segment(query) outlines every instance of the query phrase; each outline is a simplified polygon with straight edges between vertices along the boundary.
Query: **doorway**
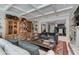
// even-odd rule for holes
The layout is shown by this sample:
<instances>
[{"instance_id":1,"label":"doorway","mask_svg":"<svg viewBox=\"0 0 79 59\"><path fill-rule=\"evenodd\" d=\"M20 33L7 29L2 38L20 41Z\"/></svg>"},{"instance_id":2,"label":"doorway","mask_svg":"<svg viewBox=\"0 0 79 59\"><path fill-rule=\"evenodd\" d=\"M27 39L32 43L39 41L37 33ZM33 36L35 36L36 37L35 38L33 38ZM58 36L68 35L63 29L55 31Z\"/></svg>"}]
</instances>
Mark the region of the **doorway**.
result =
<instances>
[{"instance_id":1,"label":"doorway","mask_svg":"<svg viewBox=\"0 0 79 59\"><path fill-rule=\"evenodd\" d=\"M66 31L65 24L58 24L58 32L60 36L66 36Z\"/></svg>"}]
</instances>

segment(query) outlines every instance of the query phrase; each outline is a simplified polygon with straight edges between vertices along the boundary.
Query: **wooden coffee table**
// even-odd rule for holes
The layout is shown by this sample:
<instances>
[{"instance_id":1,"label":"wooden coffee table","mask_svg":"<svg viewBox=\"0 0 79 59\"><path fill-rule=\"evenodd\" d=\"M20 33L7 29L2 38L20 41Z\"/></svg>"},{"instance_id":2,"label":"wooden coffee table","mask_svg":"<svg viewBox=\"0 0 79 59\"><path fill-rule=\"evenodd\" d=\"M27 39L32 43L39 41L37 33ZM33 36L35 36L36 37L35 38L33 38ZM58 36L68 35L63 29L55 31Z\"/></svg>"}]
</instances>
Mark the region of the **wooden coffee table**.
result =
<instances>
[{"instance_id":1,"label":"wooden coffee table","mask_svg":"<svg viewBox=\"0 0 79 59\"><path fill-rule=\"evenodd\" d=\"M55 48L52 49L55 53L57 55L68 55L68 52L66 42L62 41L58 41L58 43L55 47ZM34 44L38 46L43 47L43 50L49 51L47 50L51 49L50 46L48 45L43 44L43 41L39 39L40 40L31 40L29 41L25 40L28 42L32 44Z\"/></svg>"},{"instance_id":2,"label":"wooden coffee table","mask_svg":"<svg viewBox=\"0 0 79 59\"><path fill-rule=\"evenodd\" d=\"M52 49L50 47L50 45L43 44L43 40L39 39L35 40L31 40L27 41L26 39L26 41L32 44L39 45L37 46L43 47L48 49Z\"/></svg>"}]
</instances>

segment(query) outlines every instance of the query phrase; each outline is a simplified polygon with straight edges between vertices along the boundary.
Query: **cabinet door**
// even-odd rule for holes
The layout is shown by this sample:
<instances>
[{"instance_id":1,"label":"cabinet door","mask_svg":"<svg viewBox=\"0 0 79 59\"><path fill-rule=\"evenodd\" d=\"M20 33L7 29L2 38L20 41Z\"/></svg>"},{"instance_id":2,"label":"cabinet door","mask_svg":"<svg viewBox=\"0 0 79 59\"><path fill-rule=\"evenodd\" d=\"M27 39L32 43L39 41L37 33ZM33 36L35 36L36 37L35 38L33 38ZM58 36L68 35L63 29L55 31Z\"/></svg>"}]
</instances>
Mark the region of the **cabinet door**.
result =
<instances>
[{"instance_id":1,"label":"cabinet door","mask_svg":"<svg viewBox=\"0 0 79 59\"><path fill-rule=\"evenodd\" d=\"M17 21L13 21L13 34L17 34Z\"/></svg>"},{"instance_id":2,"label":"cabinet door","mask_svg":"<svg viewBox=\"0 0 79 59\"><path fill-rule=\"evenodd\" d=\"M32 22L28 21L27 24L27 31L31 32L32 30Z\"/></svg>"},{"instance_id":3,"label":"cabinet door","mask_svg":"<svg viewBox=\"0 0 79 59\"><path fill-rule=\"evenodd\" d=\"M5 19L5 33L7 36L8 33L8 29L7 31L8 27L8 22L6 18Z\"/></svg>"},{"instance_id":4,"label":"cabinet door","mask_svg":"<svg viewBox=\"0 0 79 59\"><path fill-rule=\"evenodd\" d=\"M8 22L8 26L7 24L8 28L7 31L8 29L8 34L10 34L10 36L13 32L13 22L14 21L10 20Z\"/></svg>"}]
</instances>

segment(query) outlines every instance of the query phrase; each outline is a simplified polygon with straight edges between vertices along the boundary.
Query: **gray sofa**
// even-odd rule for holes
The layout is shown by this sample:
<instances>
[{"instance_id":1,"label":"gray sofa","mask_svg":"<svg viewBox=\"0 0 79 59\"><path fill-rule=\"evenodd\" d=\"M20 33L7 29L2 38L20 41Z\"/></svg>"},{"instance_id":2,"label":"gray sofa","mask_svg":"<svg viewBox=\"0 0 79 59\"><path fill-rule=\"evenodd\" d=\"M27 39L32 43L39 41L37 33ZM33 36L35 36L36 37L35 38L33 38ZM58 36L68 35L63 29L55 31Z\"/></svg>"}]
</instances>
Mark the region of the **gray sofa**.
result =
<instances>
[{"instance_id":1,"label":"gray sofa","mask_svg":"<svg viewBox=\"0 0 79 59\"><path fill-rule=\"evenodd\" d=\"M39 38L39 39L46 40L50 40L50 39L54 42L49 42L52 44L52 48L54 48L58 42L58 35L55 33L49 33L45 32L47 33L40 33Z\"/></svg>"},{"instance_id":2,"label":"gray sofa","mask_svg":"<svg viewBox=\"0 0 79 59\"><path fill-rule=\"evenodd\" d=\"M39 55L39 47L35 45L28 43L30 42L23 41L16 39L18 40L12 39L13 40L8 40L15 45L16 45L30 52L31 55Z\"/></svg>"},{"instance_id":3,"label":"gray sofa","mask_svg":"<svg viewBox=\"0 0 79 59\"><path fill-rule=\"evenodd\" d=\"M39 55L39 47L35 45L29 43L25 41L19 41L18 44L21 48L25 49L31 53L33 55Z\"/></svg>"},{"instance_id":4,"label":"gray sofa","mask_svg":"<svg viewBox=\"0 0 79 59\"><path fill-rule=\"evenodd\" d=\"M18 40L16 39L9 39L8 41L15 45L18 45Z\"/></svg>"}]
</instances>

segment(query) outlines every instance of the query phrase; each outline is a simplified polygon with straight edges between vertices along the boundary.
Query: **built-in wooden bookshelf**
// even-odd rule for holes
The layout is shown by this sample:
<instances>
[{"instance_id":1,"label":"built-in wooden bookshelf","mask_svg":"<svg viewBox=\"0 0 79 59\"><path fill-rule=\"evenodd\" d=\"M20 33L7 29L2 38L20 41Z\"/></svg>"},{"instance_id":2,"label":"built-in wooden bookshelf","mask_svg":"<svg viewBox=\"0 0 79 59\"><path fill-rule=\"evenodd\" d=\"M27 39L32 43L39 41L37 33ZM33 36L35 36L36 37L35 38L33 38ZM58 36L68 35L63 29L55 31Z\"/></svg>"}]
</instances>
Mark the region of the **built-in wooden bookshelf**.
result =
<instances>
[{"instance_id":1,"label":"built-in wooden bookshelf","mask_svg":"<svg viewBox=\"0 0 79 59\"><path fill-rule=\"evenodd\" d=\"M26 38L27 28L27 22L25 18L22 18L19 23L19 29L20 27L19 32L19 34L21 38L26 39L27 37Z\"/></svg>"},{"instance_id":2,"label":"built-in wooden bookshelf","mask_svg":"<svg viewBox=\"0 0 79 59\"><path fill-rule=\"evenodd\" d=\"M23 17L20 21L19 26L20 26L19 33L20 31L20 36L24 39L28 38L31 39L32 27L32 22L27 20L24 18Z\"/></svg>"},{"instance_id":3,"label":"built-in wooden bookshelf","mask_svg":"<svg viewBox=\"0 0 79 59\"><path fill-rule=\"evenodd\" d=\"M15 38L19 36L19 38L24 39L24 40L29 38L30 39L31 39L32 31L32 22L27 20L24 18L19 19L19 18L14 16L8 15L6 15L5 21L6 25L5 23L6 30L5 37L6 39L10 39Z\"/></svg>"},{"instance_id":4,"label":"built-in wooden bookshelf","mask_svg":"<svg viewBox=\"0 0 79 59\"><path fill-rule=\"evenodd\" d=\"M5 25L6 29L5 38L12 38L18 35L19 33L19 26L18 28L19 22L19 18L13 17L15 18L10 18L6 16L5 20L6 24L6 27Z\"/></svg>"}]
</instances>

